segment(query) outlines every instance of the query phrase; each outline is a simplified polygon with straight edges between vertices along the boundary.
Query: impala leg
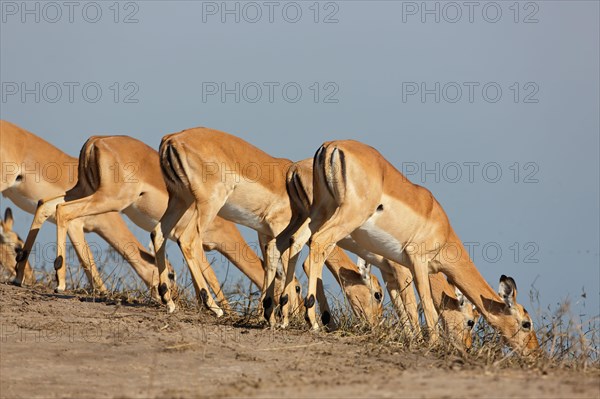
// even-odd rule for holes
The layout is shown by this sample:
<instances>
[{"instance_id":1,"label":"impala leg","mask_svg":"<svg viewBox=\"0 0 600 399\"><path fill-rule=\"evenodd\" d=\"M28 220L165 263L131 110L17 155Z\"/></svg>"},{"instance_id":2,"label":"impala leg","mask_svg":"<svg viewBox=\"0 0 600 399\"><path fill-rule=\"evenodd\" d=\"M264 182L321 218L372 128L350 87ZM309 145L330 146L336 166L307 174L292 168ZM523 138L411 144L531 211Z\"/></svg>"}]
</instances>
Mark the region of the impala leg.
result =
<instances>
[{"instance_id":1,"label":"impala leg","mask_svg":"<svg viewBox=\"0 0 600 399\"><path fill-rule=\"evenodd\" d=\"M157 225L151 233L151 238L155 251L156 264L158 268L158 272L159 282L158 289L161 300L167 307L168 313L172 313L176 307L172 299L170 285L170 281L166 258L166 238L171 237L174 229L176 225L188 209L190 205L177 197L170 194L166 211Z\"/></svg>"},{"instance_id":2,"label":"impala leg","mask_svg":"<svg viewBox=\"0 0 600 399\"><path fill-rule=\"evenodd\" d=\"M91 285L93 290L96 290L102 293L106 293L107 290L97 269L92 252L85 238L82 223L76 221L75 223L71 223L68 228L68 234L75 250L78 258L86 274L88 280Z\"/></svg>"},{"instance_id":3,"label":"impala leg","mask_svg":"<svg viewBox=\"0 0 600 399\"><path fill-rule=\"evenodd\" d=\"M201 270L203 277L213 293L217 298L218 305L222 307L227 311L230 310L229 302L225 296L223 291L211 265L207 262L208 267L205 267ZM192 236L196 227L194 223L198 218L198 214L196 209L194 209L191 221L186 228L191 230L186 230L187 237L183 240L190 240L192 241L196 238ZM205 256L205 251L199 254L198 248L202 248L202 245L196 243L190 251L191 259L198 259L198 256ZM197 296L200 298L199 289L195 286ZM181 237L179 241L182 241Z\"/></svg>"},{"instance_id":4,"label":"impala leg","mask_svg":"<svg viewBox=\"0 0 600 399\"><path fill-rule=\"evenodd\" d=\"M413 326L410 318L407 313L406 306L405 302L403 301L400 293L401 289L399 284L394 274L382 270L381 273L392 302L394 308L403 326L404 333L410 334L413 330L409 327Z\"/></svg>"},{"instance_id":5,"label":"impala leg","mask_svg":"<svg viewBox=\"0 0 600 399\"><path fill-rule=\"evenodd\" d=\"M315 298L317 294L317 288L318 282L322 277L322 271L325 261L334 248L337 241L333 241L332 239L323 239L323 235L320 231L313 235L309 248L308 267L309 274L308 272L308 292L305 300L306 314L305 318L313 330L319 330L319 325L316 318L316 313Z\"/></svg>"},{"instance_id":6,"label":"impala leg","mask_svg":"<svg viewBox=\"0 0 600 399\"><path fill-rule=\"evenodd\" d=\"M320 328L316 318L315 299L317 292L318 279L322 279L322 271L325 261L335 249L338 242L350 234L356 227L345 222L347 220L353 220L347 215L352 209L344 208L338 208L335 212L335 217L331 217L327 219L324 215L328 214L332 215L332 212L320 213L313 209L313 215L321 215L313 219L310 223L309 228L312 233L310 237L308 263L309 277L308 290L306 298L304 302L306 310L306 314L305 319L314 331ZM299 236L306 237L306 232L299 232Z\"/></svg>"},{"instance_id":7,"label":"impala leg","mask_svg":"<svg viewBox=\"0 0 600 399\"><path fill-rule=\"evenodd\" d=\"M66 269L65 265L66 249L66 237L68 225L74 220L86 216L90 216L109 212L122 210L123 206L120 206L118 200L107 194L101 191L98 191L89 196L58 204L56 208L57 240L57 256L54 263L54 267L56 271L58 283L56 291L61 292L65 290L65 285Z\"/></svg>"},{"instance_id":8,"label":"impala leg","mask_svg":"<svg viewBox=\"0 0 600 399\"><path fill-rule=\"evenodd\" d=\"M413 276L410 269L406 266L402 264L388 260L386 260L387 270L382 271L382 275L386 281L390 295L392 298L396 309L400 318L404 321L408 321L414 332L420 332L420 326L418 314L417 300L412 286L413 280ZM410 259L406 256L404 260L407 264L410 264Z\"/></svg>"},{"instance_id":9,"label":"impala leg","mask_svg":"<svg viewBox=\"0 0 600 399\"><path fill-rule=\"evenodd\" d=\"M91 230L99 235L110 244L112 248L124 258L131 266L147 287L150 288L151 295L154 299L159 300L158 291L158 271L155 258L138 240L129 229L125 223L122 216L116 212L111 212L105 214L85 218L85 224L90 226Z\"/></svg>"},{"instance_id":10,"label":"impala leg","mask_svg":"<svg viewBox=\"0 0 600 399\"><path fill-rule=\"evenodd\" d=\"M64 196L60 196L58 197L51 198L44 200L40 200L36 209L32 223L25 242L23 250L17 259L16 272L16 276L14 280L15 284L20 286L24 284L26 279L26 275L30 273L27 269L31 268L28 261L32 249L40 229L43 224L47 219L55 214L57 204L64 202Z\"/></svg>"},{"instance_id":11,"label":"impala leg","mask_svg":"<svg viewBox=\"0 0 600 399\"><path fill-rule=\"evenodd\" d=\"M289 325L289 315L299 310L292 307L293 306L291 298L296 297L295 285L293 283L295 275L295 270L299 254L297 252L292 258L288 258L289 252L286 252L281 258L285 273L285 279L283 287L283 293L280 299L280 304L282 312L282 327L285 328Z\"/></svg>"},{"instance_id":12,"label":"impala leg","mask_svg":"<svg viewBox=\"0 0 600 399\"><path fill-rule=\"evenodd\" d=\"M201 270L204 278L207 282L211 290L217 299L218 305L222 308L227 312L231 312L231 308L227 298L226 297L215 273L209 262L207 262L208 266Z\"/></svg>"},{"instance_id":13,"label":"impala leg","mask_svg":"<svg viewBox=\"0 0 600 399\"><path fill-rule=\"evenodd\" d=\"M295 281L294 277L296 266L301 250L307 242L310 237L310 233L309 224L311 220L310 218L298 219L292 221L288 227L276 238L276 246L278 251L274 254L279 256L286 272L283 290L286 299L296 296L295 287L292 283ZM289 323L289 314L297 309L291 309L291 302L279 300L282 305L283 327L285 328ZM299 302L298 310L302 307Z\"/></svg>"},{"instance_id":14,"label":"impala leg","mask_svg":"<svg viewBox=\"0 0 600 399\"><path fill-rule=\"evenodd\" d=\"M331 331L337 329L337 325L331 316L331 312L326 295L325 296L324 286L322 281L322 277L319 277L317 281L316 290L316 296L320 311L321 315L321 320L324 326L326 326ZM308 263L308 258L303 264L303 269L307 276L311 275Z\"/></svg>"},{"instance_id":15,"label":"impala leg","mask_svg":"<svg viewBox=\"0 0 600 399\"><path fill-rule=\"evenodd\" d=\"M210 293L208 284L204 277L210 268L213 276L214 274L202 248L202 240L199 231L203 231L203 225L200 219L193 218L184 229L183 233L179 237L175 236L189 268L198 300L219 317L223 315L223 311L217 304Z\"/></svg>"},{"instance_id":16,"label":"impala leg","mask_svg":"<svg viewBox=\"0 0 600 399\"><path fill-rule=\"evenodd\" d=\"M438 315L434 305L431 293L431 288L429 280L428 260L424 259L424 255L420 254L410 255L413 267L413 274L415 281L415 285L420 298L424 314L430 341L433 344L437 342L439 337L437 329Z\"/></svg>"},{"instance_id":17,"label":"impala leg","mask_svg":"<svg viewBox=\"0 0 600 399\"><path fill-rule=\"evenodd\" d=\"M276 239L272 238L264 245L265 249L263 253L265 261L265 282L263 290L265 292L264 299L262 300L264 316L273 329L276 325L276 319L274 310L275 308L275 282L278 263L281 257L276 244ZM263 241L265 240L264 236L259 240Z\"/></svg>"},{"instance_id":18,"label":"impala leg","mask_svg":"<svg viewBox=\"0 0 600 399\"><path fill-rule=\"evenodd\" d=\"M399 285L398 286L400 296L409 321L412 327L415 332L420 332L420 325L418 315L418 308L416 296L413 287L412 288L413 277L410 269L403 265L399 264L395 264L394 270L395 278Z\"/></svg>"}]
</instances>

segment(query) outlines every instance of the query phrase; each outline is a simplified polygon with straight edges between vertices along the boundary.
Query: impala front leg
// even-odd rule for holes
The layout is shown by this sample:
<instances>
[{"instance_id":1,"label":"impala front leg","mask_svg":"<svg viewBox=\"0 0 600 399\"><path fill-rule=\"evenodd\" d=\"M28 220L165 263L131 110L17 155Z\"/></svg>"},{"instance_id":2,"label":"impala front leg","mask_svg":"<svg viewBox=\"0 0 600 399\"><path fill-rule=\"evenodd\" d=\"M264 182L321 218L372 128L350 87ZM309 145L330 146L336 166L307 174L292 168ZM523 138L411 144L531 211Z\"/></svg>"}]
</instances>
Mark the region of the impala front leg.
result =
<instances>
[{"instance_id":1,"label":"impala front leg","mask_svg":"<svg viewBox=\"0 0 600 399\"><path fill-rule=\"evenodd\" d=\"M286 251L281 258L283 267L285 272L285 277L280 303L282 314L282 328L288 328L290 314L298 310L293 308L291 298L293 298L296 294L295 284L291 284L294 281L296 264L299 257L299 252L295 254L292 258L288 258L290 252Z\"/></svg>"},{"instance_id":2,"label":"impala front leg","mask_svg":"<svg viewBox=\"0 0 600 399\"><path fill-rule=\"evenodd\" d=\"M90 247L85 239L82 222L74 221L68 226L68 234L80 262L83 267L89 282L93 290L98 291L101 293L106 293L107 291L106 287L98 271Z\"/></svg>"},{"instance_id":3,"label":"impala front leg","mask_svg":"<svg viewBox=\"0 0 600 399\"><path fill-rule=\"evenodd\" d=\"M56 209L57 241L56 239L57 255L54 262L54 266L57 284L55 291L58 293L66 291L66 241L68 221L64 217L63 213L61 211L61 205L59 204Z\"/></svg>"},{"instance_id":4,"label":"impala front leg","mask_svg":"<svg viewBox=\"0 0 600 399\"><path fill-rule=\"evenodd\" d=\"M29 265L28 259L40 229L44 222L50 217L55 214L57 204L64 202L64 195L39 201L23 250L17 258L16 272L16 276L13 281L17 286L23 286Z\"/></svg>"},{"instance_id":5,"label":"impala front leg","mask_svg":"<svg viewBox=\"0 0 600 399\"><path fill-rule=\"evenodd\" d=\"M275 296L275 283L277 267L281 256L277 248L276 241L274 238L270 238L268 242L264 245L265 249L263 254L265 259L265 281L263 289L264 294L264 298L262 302L263 306L264 317L265 317L272 329L276 326L275 308L275 304L274 300ZM264 237L260 240L264 242Z\"/></svg>"},{"instance_id":6,"label":"impala front leg","mask_svg":"<svg viewBox=\"0 0 600 399\"><path fill-rule=\"evenodd\" d=\"M435 344L438 340L439 336L437 331L438 315L434 305L431 293L431 288L429 280L428 261L424 259L422 254L410 255L413 267L413 272L415 283L422 305L430 341L431 344Z\"/></svg>"},{"instance_id":7,"label":"impala front leg","mask_svg":"<svg viewBox=\"0 0 600 399\"><path fill-rule=\"evenodd\" d=\"M154 229L151 234L151 238L155 251L155 257L158 270L158 276L159 280L158 287L159 296L163 304L167 305L167 312L172 313L177 308L171 298L169 274L166 265L166 241L163 235L164 230L162 220Z\"/></svg>"}]
</instances>

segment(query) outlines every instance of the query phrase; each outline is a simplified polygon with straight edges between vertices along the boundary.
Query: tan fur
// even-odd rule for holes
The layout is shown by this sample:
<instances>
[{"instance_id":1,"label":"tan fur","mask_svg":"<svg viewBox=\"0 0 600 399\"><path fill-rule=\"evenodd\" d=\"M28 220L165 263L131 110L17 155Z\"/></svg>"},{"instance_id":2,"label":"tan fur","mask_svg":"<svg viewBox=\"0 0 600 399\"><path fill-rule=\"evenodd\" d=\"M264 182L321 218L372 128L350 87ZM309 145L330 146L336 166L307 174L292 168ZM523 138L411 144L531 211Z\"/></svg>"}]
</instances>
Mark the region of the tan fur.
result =
<instances>
[{"instance_id":1,"label":"tan fur","mask_svg":"<svg viewBox=\"0 0 600 399\"><path fill-rule=\"evenodd\" d=\"M206 128L195 128L163 137L159 150L162 172L166 182L171 201L155 233L159 253L162 242L159 238L164 235L169 235L176 226L181 216L180 208L194 207L198 216L195 231L187 237L189 244L204 241L208 224L216 215L254 229L259 233L265 253L266 267L264 301L265 314L272 326L276 323L274 305L276 270L280 257L279 248L281 244L274 239L290 222L292 215L289 198L286 192L286 172L292 161L280 158L274 158L243 140L223 132ZM280 259L286 272L285 295L293 295L293 271L297 258L289 259L285 258ZM342 268L358 273L357 266L345 259L341 259L341 263L328 265L338 280L343 283ZM282 306L283 326L288 324L289 306ZM329 311L326 301L321 301L321 311L325 316ZM319 298L325 298L321 281L319 284ZM356 284L344 286L346 292L356 289ZM161 272L161 282L167 283L165 274ZM163 258L159 255L159 267Z\"/></svg>"},{"instance_id":2,"label":"tan fur","mask_svg":"<svg viewBox=\"0 0 600 399\"><path fill-rule=\"evenodd\" d=\"M87 140L80 152L79 165L79 178L75 187L65 194L64 201L56 206L58 251L56 259L64 259L64 253L61 249L65 239L65 230L79 219L93 215L101 215L111 212L123 212L142 228L150 231L165 212L169 199L165 184L161 176L158 155L156 151L140 141L127 136L93 136ZM234 224L217 217L208 228L205 248L220 251L254 282L260 287L265 279L261 261L245 242ZM206 305L220 315L222 311L209 294L209 286L222 306L228 309L228 304L212 269L209 265L199 273L201 277L194 279L197 297L206 300ZM183 235L192 218L192 212L188 212L177 230L169 237L176 241ZM195 262L196 253L194 248L186 247L184 253L187 262ZM59 271L65 266L58 264ZM296 299L296 307L300 300Z\"/></svg>"},{"instance_id":3,"label":"tan fur","mask_svg":"<svg viewBox=\"0 0 600 399\"><path fill-rule=\"evenodd\" d=\"M361 255L367 258L382 270L382 274L396 310L401 318L407 317L414 328L418 330L418 316L415 297L412 287L412 276L408 267L402 265L383 258L378 255L359 251ZM472 339L469 328L466 332L465 327L474 316L472 306L460 307L454 293L454 287L450 285L442 275L435 275L430 275L432 293L436 309L441 312L442 321L452 338L456 338L467 347L471 347ZM309 216L313 198L313 159L306 159L295 163L289 168L287 176L288 190L294 210L294 220L291 224L295 226L301 225ZM338 243L341 247L351 251L358 249L348 240L342 240ZM334 250L327 260L326 265L331 258L335 258L338 251ZM284 241L291 237L282 237ZM307 263L304 270L308 270ZM338 190L338 195L342 195Z\"/></svg>"},{"instance_id":4,"label":"tan fur","mask_svg":"<svg viewBox=\"0 0 600 399\"><path fill-rule=\"evenodd\" d=\"M39 200L50 197L60 197L75 185L78 173L77 168L78 161L37 136L7 121L0 120L0 145L1 172L0 187L2 194L25 211L34 214ZM81 230L95 232L105 240L131 264L136 272L149 287L157 287L158 278L155 272L154 258L129 230L121 216L116 213L105 214L82 219L78 228L73 227L69 229L68 233L72 242L80 244L74 246L78 257L83 266L89 281L96 290L106 291L89 251ZM55 221L55 209L53 206L45 215L39 214L35 217L25 245L26 255L29 254L40 226L46 218ZM26 283L26 277L31 272L25 257L17 266L16 283L21 284ZM58 285L64 289L64 278Z\"/></svg>"},{"instance_id":5,"label":"tan fur","mask_svg":"<svg viewBox=\"0 0 600 399\"><path fill-rule=\"evenodd\" d=\"M429 191L410 182L373 148L352 140L326 142L315 154L314 165L314 201L308 224L311 234L309 265L310 270L308 295L313 294L322 269L322 265L331 250L331 244L336 243L349 235L362 247L410 268L423 306L425 318L432 341L437 339L436 326L438 317L431 295L431 289L428 277L430 273L443 272L454 285L470 300L493 327L497 328L507 341L516 349L527 353L538 348L537 339L531 325L531 319L522 306L513 301L512 306L503 301L481 276L469 258L467 252L451 227L445 212ZM317 325L313 309L307 309L307 317L312 326ZM455 251L451 260L449 250ZM305 232L299 231L299 235L306 236Z\"/></svg>"}]
</instances>

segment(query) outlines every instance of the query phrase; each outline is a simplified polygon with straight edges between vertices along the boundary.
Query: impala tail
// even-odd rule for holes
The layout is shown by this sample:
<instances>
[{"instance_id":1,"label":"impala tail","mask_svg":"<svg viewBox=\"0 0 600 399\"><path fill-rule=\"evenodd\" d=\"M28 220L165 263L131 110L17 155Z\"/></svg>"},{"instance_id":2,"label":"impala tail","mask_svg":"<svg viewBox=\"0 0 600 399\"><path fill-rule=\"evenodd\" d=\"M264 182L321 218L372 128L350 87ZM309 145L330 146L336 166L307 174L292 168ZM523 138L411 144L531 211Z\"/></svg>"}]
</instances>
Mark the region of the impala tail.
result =
<instances>
[{"instance_id":1,"label":"impala tail","mask_svg":"<svg viewBox=\"0 0 600 399\"><path fill-rule=\"evenodd\" d=\"M287 190L291 201L296 203L297 206L301 209L310 209L312 200L312 196L307 192L305 187L297 170L291 170L291 173L288 175Z\"/></svg>"},{"instance_id":2,"label":"impala tail","mask_svg":"<svg viewBox=\"0 0 600 399\"><path fill-rule=\"evenodd\" d=\"M344 201L346 190L346 162L344 152L334 144L325 144L316 151L313 164L315 192L317 188L325 188L334 199L338 206Z\"/></svg>"},{"instance_id":3,"label":"impala tail","mask_svg":"<svg viewBox=\"0 0 600 399\"><path fill-rule=\"evenodd\" d=\"M78 170L78 180L77 185L81 186L81 185L90 187L93 191L97 190L100 183L101 171L100 172L99 152L96 143L100 137L96 136L92 136L86 141L82 147L79 155Z\"/></svg>"},{"instance_id":4,"label":"impala tail","mask_svg":"<svg viewBox=\"0 0 600 399\"><path fill-rule=\"evenodd\" d=\"M167 136L162 139L159 149L160 165L164 180L169 190L176 190L180 187L190 187L190 183L185 170L179 150L178 150L176 141L170 136Z\"/></svg>"}]
</instances>

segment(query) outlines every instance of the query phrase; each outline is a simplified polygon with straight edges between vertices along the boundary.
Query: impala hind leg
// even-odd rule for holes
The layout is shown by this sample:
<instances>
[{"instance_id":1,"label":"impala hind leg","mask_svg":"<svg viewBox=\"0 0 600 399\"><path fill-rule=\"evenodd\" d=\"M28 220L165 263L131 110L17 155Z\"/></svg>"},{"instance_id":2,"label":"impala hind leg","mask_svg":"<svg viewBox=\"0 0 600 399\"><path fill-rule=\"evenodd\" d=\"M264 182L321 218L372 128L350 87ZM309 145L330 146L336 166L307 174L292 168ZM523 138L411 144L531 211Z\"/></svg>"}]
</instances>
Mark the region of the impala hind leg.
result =
<instances>
[{"instance_id":1,"label":"impala hind leg","mask_svg":"<svg viewBox=\"0 0 600 399\"><path fill-rule=\"evenodd\" d=\"M55 214L56 210L56 206L60 203L64 202L64 195L61 196L40 200L36 209L32 223L22 251L17 257L16 276L13 281L16 285L21 286L23 285L25 280L26 270L29 266L28 260L32 249L40 229L43 224L47 219Z\"/></svg>"},{"instance_id":2,"label":"impala hind leg","mask_svg":"<svg viewBox=\"0 0 600 399\"><path fill-rule=\"evenodd\" d=\"M276 237L274 246L268 248L267 252L271 251L272 259L270 262L265 262L267 269L265 275L265 299L262 304L273 305L274 283L275 273L277 262L281 261L285 271L285 279L283 283L283 295L279 302L282 307L283 325L284 329L289 323L289 314L297 309L290 309L292 302L288 302L289 298L294 297L298 295L295 284L291 284L295 281L294 275L298 258L301 250L307 242L310 237L310 230L309 228L310 218L299 218L292 221L288 227ZM265 317L268 321L272 314L270 311L265 311ZM302 303L298 303L298 310L302 307ZM275 265L269 270L269 264ZM265 259L270 259L265 256Z\"/></svg>"},{"instance_id":3,"label":"impala hind leg","mask_svg":"<svg viewBox=\"0 0 600 399\"><path fill-rule=\"evenodd\" d=\"M129 229L125 223L122 216L116 212L111 212L101 215L83 218L84 224L110 244L112 248L124 258L131 266L144 283L150 290L150 294L153 299L160 301L158 293L158 271L154 254L150 252L143 246ZM168 264L171 272L172 267Z\"/></svg>"},{"instance_id":4,"label":"impala hind leg","mask_svg":"<svg viewBox=\"0 0 600 399\"><path fill-rule=\"evenodd\" d=\"M216 279L214 272L206 258L205 252L202 248L202 240L199 232L202 228L202 225L195 226L201 222L193 218L183 232L180 237L177 237L178 243L188 266L199 302L215 313L219 317L224 314L223 310L218 306L210 293L208 284L204 276L211 275ZM221 291L218 282L216 280L217 292Z\"/></svg>"},{"instance_id":5,"label":"impala hind leg","mask_svg":"<svg viewBox=\"0 0 600 399\"><path fill-rule=\"evenodd\" d=\"M331 218L325 221L312 235L310 239L308 260L309 280L307 296L305 301L306 313L305 319L314 331L319 328L316 318L315 303L315 297L317 293L318 280L322 278L322 270L325 261L335 249L337 242L350 234L355 228L353 225L349 225L343 220L352 220L344 216L343 212L338 212L335 218ZM316 227L310 226L311 231L315 231ZM338 211L343 210L339 207Z\"/></svg>"},{"instance_id":6,"label":"impala hind leg","mask_svg":"<svg viewBox=\"0 0 600 399\"><path fill-rule=\"evenodd\" d=\"M151 233L151 238L155 251L155 256L158 273L159 282L158 289L161 300L167 307L168 313L172 313L176 308L171 295L169 272L167 267L166 252L166 241L168 237L171 237L178 222L188 209L190 204L173 195L169 195L168 205L166 210L160 221Z\"/></svg>"},{"instance_id":7,"label":"impala hind leg","mask_svg":"<svg viewBox=\"0 0 600 399\"><path fill-rule=\"evenodd\" d=\"M201 270L204 278L207 282L211 290L216 297L218 304L225 312L231 312L231 307L226 297L212 266L210 266L210 262L206 262L209 266ZM197 250L194 252L198 252Z\"/></svg>"},{"instance_id":8,"label":"impala hind leg","mask_svg":"<svg viewBox=\"0 0 600 399\"><path fill-rule=\"evenodd\" d=\"M61 292L65 290L66 269L65 265L66 251L66 237L69 224L74 220L78 219L85 216L90 216L115 211L120 211L126 206L120 206L118 199L113 198L98 190L97 192L89 196L62 203L56 206L57 244L57 254L54 265L59 282L56 291Z\"/></svg>"}]
</instances>

